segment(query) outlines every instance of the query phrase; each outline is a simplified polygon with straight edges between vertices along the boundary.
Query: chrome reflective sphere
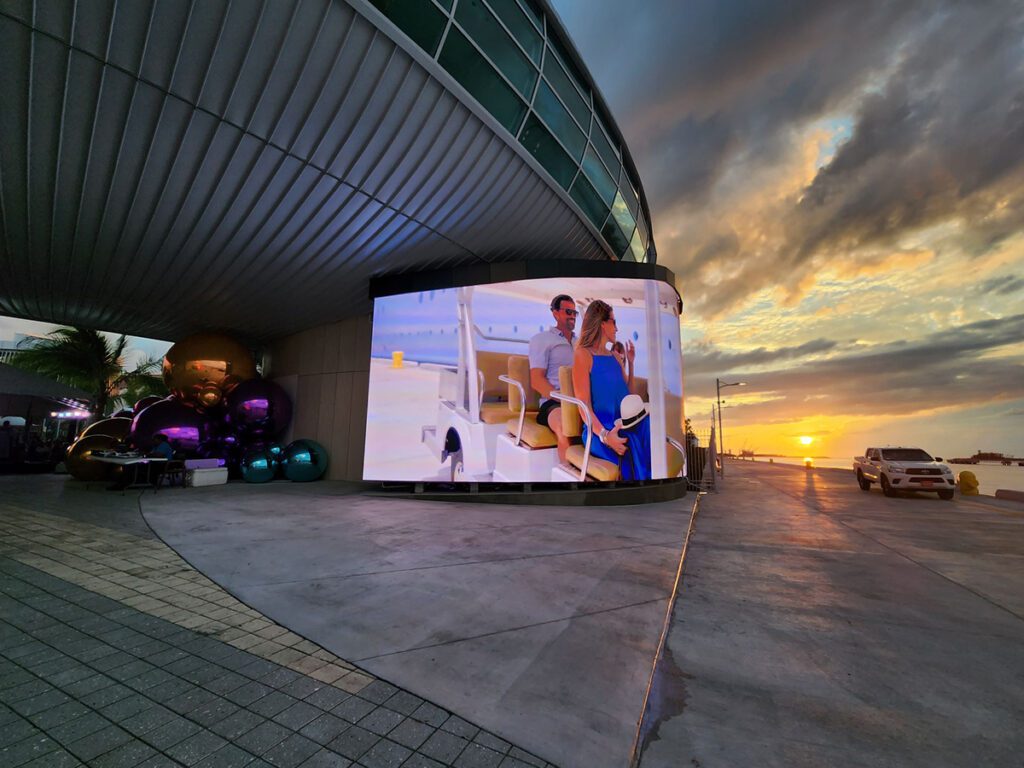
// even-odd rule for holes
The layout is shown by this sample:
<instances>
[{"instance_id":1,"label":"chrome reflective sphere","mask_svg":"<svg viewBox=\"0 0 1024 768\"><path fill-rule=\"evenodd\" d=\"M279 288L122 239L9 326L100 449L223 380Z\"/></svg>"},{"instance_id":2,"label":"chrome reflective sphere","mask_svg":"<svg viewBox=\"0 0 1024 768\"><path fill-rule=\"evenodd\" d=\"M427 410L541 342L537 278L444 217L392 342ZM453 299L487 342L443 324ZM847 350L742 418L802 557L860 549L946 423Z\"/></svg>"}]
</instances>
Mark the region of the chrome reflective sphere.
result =
<instances>
[{"instance_id":1,"label":"chrome reflective sphere","mask_svg":"<svg viewBox=\"0 0 1024 768\"><path fill-rule=\"evenodd\" d=\"M239 342L226 335L217 333L197 333L174 344L167 353L163 362L163 378L170 392L183 401L200 408L209 408L220 404L224 395L244 381L255 378L256 374L255 360L251 351Z\"/></svg>"},{"instance_id":2,"label":"chrome reflective sphere","mask_svg":"<svg viewBox=\"0 0 1024 768\"><path fill-rule=\"evenodd\" d=\"M289 444L284 450L282 465L285 477L290 480L298 482L307 482L316 480L322 477L328 466L328 455L326 449L315 441L306 439L300 439Z\"/></svg>"},{"instance_id":3,"label":"chrome reflective sphere","mask_svg":"<svg viewBox=\"0 0 1024 768\"><path fill-rule=\"evenodd\" d=\"M66 458L66 465L69 473L73 478L83 481L94 481L105 480L113 474L114 465L93 461L92 452L100 450L112 450L118 442L117 438L101 434L94 434L81 437L67 449Z\"/></svg>"},{"instance_id":4,"label":"chrome reflective sphere","mask_svg":"<svg viewBox=\"0 0 1024 768\"><path fill-rule=\"evenodd\" d=\"M292 412L291 399L281 386L272 381L261 379L253 379L239 384L225 399L225 423L238 437L256 437L264 439L272 439L286 430L291 420Z\"/></svg>"},{"instance_id":5,"label":"chrome reflective sphere","mask_svg":"<svg viewBox=\"0 0 1024 768\"><path fill-rule=\"evenodd\" d=\"M112 437L118 440L125 440L131 431L132 423L132 418L115 417L99 420L85 428L78 439L91 435L103 435Z\"/></svg>"},{"instance_id":6,"label":"chrome reflective sphere","mask_svg":"<svg viewBox=\"0 0 1024 768\"><path fill-rule=\"evenodd\" d=\"M262 450L254 450L246 453L240 464L241 475L246 482L255 483L261 483L268 482L276 476L279 466L279 462L270 452Z\"/></svg>"},{"instance_id":7,"label":"chrome reflective sphere","mask_svg":"<svg viewBox=\"0 0 1024 768\"><path fill-rule=\"evenodd\" d=\"M173 397L169 397L145 408L133 419L130 440L135 447L142 451L147 451L153 447L156 434L161 433L166 435L174 451L189 454L197 454L200 448L210 437L212 425L204 414L186 406Z\"/></svg>"},{"instance_id":8,"label":"chrome reflective sphere","mask_svg":"<svg viewBox=\"0 0 1024 768\"><path fill-rule=\"evenodd\" d=\"M151 395L142 398L134 404L133 411L133 415L137 415L142 410L150 405L160 401L165 398L155 395Z\"/></svg>"}]
</instances>

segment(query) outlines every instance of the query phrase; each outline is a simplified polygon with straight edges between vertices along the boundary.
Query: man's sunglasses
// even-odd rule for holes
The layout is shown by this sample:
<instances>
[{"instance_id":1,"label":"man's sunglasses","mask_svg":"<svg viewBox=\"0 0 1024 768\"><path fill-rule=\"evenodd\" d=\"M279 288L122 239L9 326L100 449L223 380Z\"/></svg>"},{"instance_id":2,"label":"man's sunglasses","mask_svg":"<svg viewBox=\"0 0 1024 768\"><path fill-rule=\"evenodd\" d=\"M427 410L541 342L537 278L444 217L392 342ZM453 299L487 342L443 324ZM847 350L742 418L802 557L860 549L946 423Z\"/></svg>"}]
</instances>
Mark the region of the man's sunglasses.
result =
<instances>
[{"instance_id":1,"label":"man's sunglasses","mask_svg":"<svg viewBox=\"0 0 1024 768\"><path fill-rule=\"evenodd\" d=\"M566 308L558 310L565 313L570 317L577 316L579 311L575 309Z\"/></svg>"}]
</instances>

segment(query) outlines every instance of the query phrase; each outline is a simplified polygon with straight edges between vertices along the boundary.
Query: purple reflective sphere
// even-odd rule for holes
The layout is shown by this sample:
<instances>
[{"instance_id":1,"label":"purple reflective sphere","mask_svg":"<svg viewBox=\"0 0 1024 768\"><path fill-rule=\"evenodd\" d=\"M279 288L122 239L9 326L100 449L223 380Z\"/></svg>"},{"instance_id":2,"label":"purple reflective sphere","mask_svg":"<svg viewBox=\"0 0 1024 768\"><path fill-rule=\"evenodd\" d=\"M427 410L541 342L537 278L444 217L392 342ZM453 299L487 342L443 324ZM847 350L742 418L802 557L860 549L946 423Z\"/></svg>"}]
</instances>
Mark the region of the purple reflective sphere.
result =
<instances>
[{"instance_id":1,"label":"purple reflective sphere","mask_svg":"<svg viewBox=\"0 0 1024 768\"><path fill-rule=\"evenodd\" d=\"M286 430L291 420L292 408L290 397L279 385L272 381L261 379L253 379L240 384L226 397L225 421L229 429L239 437L272 439Z\"/></svg>"},{"instance_id":2,"label":"purple reflective sphere","mask_svg":"<svg viewBox=\"0 0 1024 768\"><path fill-rule=\"evenodd\" d=\"M155 443L155 436L159 433L165 434L176 453L197 454L200 447L209 437L212 426L204 415L174 399L169 397L145 408L134 417L130 438L132 444L142 451L150 450Z\"/></svg>"}]
</instances>

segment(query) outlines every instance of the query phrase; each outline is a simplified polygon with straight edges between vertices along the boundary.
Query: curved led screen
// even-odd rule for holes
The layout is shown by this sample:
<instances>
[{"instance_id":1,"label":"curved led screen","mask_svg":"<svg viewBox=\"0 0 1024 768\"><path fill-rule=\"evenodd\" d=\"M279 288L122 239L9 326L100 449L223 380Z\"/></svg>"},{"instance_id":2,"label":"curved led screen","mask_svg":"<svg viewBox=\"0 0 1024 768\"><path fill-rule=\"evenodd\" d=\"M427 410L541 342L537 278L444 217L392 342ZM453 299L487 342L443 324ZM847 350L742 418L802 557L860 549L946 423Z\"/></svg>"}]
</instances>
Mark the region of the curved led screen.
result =
<instances>
[{"instance_id":1,"label":"curved led screen","mask_svg":"<svg viewBox=\"0 0 1024 768\"><path fill-rule=\"evenodd\" d=\"M536 279L425 291L376 298L374 308L363 479L377 481L538 483L645 481L685 475L683 409L678 296L669 284L651 279L571 277Z\"/></svg>"}]
</instances>

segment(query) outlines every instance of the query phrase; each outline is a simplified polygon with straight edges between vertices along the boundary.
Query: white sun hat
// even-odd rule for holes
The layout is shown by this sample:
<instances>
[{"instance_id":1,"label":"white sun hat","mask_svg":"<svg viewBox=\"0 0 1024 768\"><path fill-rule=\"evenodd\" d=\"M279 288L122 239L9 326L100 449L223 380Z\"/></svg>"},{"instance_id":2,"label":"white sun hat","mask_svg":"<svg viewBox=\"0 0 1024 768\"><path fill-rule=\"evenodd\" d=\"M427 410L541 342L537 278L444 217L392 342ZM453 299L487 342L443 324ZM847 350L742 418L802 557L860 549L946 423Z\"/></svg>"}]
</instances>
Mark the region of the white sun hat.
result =
<instances>
[{"instance_id":1,"label":"white sun hat","mask_svg":"<svg viewBox=\"0 0 1024 768\"><path fill-rule=\"evenodd\" d=\"M622 429L627 429L634 426L642 421L648 414L644 403L640 395L634 394L629 394L622 399L620 406L621 419L617 419L616 422Z\"/></svg>"}]
</instances>

